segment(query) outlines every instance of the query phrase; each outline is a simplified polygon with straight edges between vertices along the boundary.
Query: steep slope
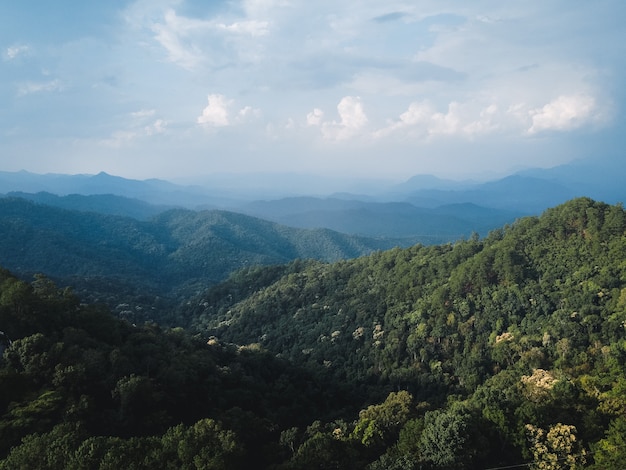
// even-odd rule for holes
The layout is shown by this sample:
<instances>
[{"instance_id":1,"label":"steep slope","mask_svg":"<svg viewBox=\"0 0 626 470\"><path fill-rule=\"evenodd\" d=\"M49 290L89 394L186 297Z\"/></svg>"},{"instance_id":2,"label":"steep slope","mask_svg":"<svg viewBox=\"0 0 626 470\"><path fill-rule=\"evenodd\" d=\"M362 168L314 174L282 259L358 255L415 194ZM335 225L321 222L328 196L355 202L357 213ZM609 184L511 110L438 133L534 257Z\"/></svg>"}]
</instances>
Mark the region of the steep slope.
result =
<instances>
[{"instance_id":1,"label":"steep slope","mask_svg":"<svg viewBox=\"0 0 626 470\"><path fill-rule=\"evenodd\" d=\"M343 379L426 386L434 381L462 389L474 387L492 373L497 362L491 354L495 336L511 331L522 350L530 347L547 335L555 341L568 336L571 348L587 348L591 332L596 331L606 342L621 331L621 317L614 311L626 284L626 217L621 206L609 206L580 198L547 212L539 218L525 218L503 231L494 232L484 241L472 240L450 245L397 249L331 265L323 264L306 265L265 288L250 292L246 298L215 312L215 302L205 307L200 300L193 311L184 313L195 318L195 326L226 341L241 343L259 342L263 347L302 363L325 366ZM572 335L576 332L584 333L584 341ZM438 362L437 373L433 374L433 361Z\"/></svg>"},{"instance_id":2,"label":"steep slope","mask_svg":"<svg viewBox=\"0 0 626 470\"><path fill-rule=\"evenodd\" d=\"M348 402L335 386L321 383L310 374L260 350L227 346L214 341L209 344L178 329L162 330L154 325L135 326L114 317L101 308L83 305L67 290L60 290L48 279L40 277L32 284L24 283L0 267L0 353L0 415L0 469L31 468L263 468L278 456L263 449L274 447L275 430L305 425L314 419L334 414Z\"/></svg>"},{"instance_id":3,"label":"steep slope","mask_svg":"<svg viewBox=\"0 0 626 470\"><path fill-rule=\"evenodd\" d=\"M327 375L331 381L351 384L374 402L381 402L387 390L406 390L427 409L438 408L438 414L424 415L418 426L438 426L433 419L461 419L483 442L460 447L461 439L432 447L422 431L415 431L419 444L403 444L409 447L388 449L379 468L389 468L392 462L421 461L429 468L453 468L443 464L442 449L449 444L448 464L458 468L478 468L528 462L547 431L577 433L571 441L596 442L603 438L611 420L622 427L623 386L624 328L626 321L626 213L621 206L611 206L583 198L546 211L541 217L526 218L481 240L475 239L448 245L392 250L330 265L322 263L294 266L277 280L247 288L245 277L215 288L188 305L185 314L194 318L194 328L223 340L242 344L255 343L274 353ZM352 436L369 446L367 426L377 426L367 419L355 427ZM584 460L584 449L575 457Z\"/></svg>"}]
</instances>

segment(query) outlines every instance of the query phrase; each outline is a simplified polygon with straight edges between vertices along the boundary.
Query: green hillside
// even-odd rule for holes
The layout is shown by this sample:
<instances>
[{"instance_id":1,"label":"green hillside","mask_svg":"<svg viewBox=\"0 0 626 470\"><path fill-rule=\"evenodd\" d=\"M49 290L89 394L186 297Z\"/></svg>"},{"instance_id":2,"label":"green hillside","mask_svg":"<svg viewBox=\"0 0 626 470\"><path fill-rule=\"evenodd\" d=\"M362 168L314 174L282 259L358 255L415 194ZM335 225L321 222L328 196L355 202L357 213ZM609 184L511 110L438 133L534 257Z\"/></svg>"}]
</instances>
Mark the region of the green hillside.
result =
<instances>
[{"instance_id":1,"label":"green hillside","mask_svg":"<svg viewBox=\"0 0 626 470\"><path fill-rule=\"evenodd\" d=\"M296 258L308 258L331 261L358 256L394 246L394 240L378 240L344 235L328 230L309 230L290 228L245 215L222 211L169 210L144 221L126 217L63 209L16 198L0 198L0 265L26 278L42 271L60 284L73 286L84 300L115 305L128 303L142 308L144 312L158 309L157 316L163 314L163 304L174 305L188 292L194 292L195 286L204 286L224 280L232 272L243 267L286 263Z\"/></svg>"},{"instance_id":2,"label":"green hillside","mask_svg":"<svg viewBox=\"0 0 626 470\"><path fill-rule=\"evenodd\" d=\"M534 218L525 218L486 237L445 245L381 251L365 257L335 262L301 261L267 267L248 267L186 302L174 314L190 329L161 329L155 325L133 326L100 308L81 305L69 290L60 290L43 276L28 284L3 271L0 277L0 348L5 349L0 364L0 468L111 468L426 469L622 469L626 456L626 214L623 208L578 198ZM202 220L190 219L187 226L201 234ZM189 238L188 232L171 230L172 237ZM165 217L179 227L174 214Z\"/></svg>"},{"instance_id":3,"label":"green hillside","mask_svg":"<svg viewBox=\"0 0 626 470\"><path fill-rule=\"evenodd\" d=\"M406 390L428 409L451 409L451 401L471 411L489 431L483 437L494 441L516 458L501 456L490 449L485 456L475 455L477 463L482 457L493 464L530 459L526 444L526 423L546 430L560 422L575 425L585 444L601 439L611 419L618 419L625 403L617 398L624 383L623 358L626 314L626 217L622 207L578 199L545 212L541 217L524 219L485 238L446 245L393 250L334 264L314 263L303 265L267 286L248 290L246 277L231 280L230 286L211 289L183 316L193 318L192 327L222 340L242 344L257 343L263 348L324 374L330 380L351 384L375 402L391 390ZM551 385L547 391L531 391L524 380L533 380L542 373ZM227 298L214 298L219 288ZM406 455L392 451L393 458Z\"/></svg>"}]
</instances>

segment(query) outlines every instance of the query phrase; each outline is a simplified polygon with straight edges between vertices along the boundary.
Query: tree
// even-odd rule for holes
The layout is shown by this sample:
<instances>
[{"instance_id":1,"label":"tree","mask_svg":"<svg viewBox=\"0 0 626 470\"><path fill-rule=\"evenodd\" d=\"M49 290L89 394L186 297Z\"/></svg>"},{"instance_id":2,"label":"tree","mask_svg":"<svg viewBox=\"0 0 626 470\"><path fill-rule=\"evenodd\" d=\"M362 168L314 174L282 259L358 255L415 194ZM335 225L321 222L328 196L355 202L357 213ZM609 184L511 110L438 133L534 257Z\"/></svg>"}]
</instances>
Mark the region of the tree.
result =
<instances>
[{"instance_id":1,"label":"tree","mask_svg":"<svg viewBox=\"0 0 626 470\"><path fill-rule=\"evenodd\" d=\"M189 428L180 425L169 429L161 439L164 454L176 456L178 461L176 467L182 469L220 469L237 467L237 463L242 451L233 432L222 428L221 424L211 419L206 418L197 422Z\"/></svg>"},{"instance_id":2,"label":"tree","mask_svg":"<svg viewBox=\"0 0 626 470\"><path fill-rule=\"evenodd\" d=\"M386 399L384 403L376 405L372 405L359 413L359 419L353 432L353 437L360 441L364 445L368 447L375 446L386 446L395 441L400 430L410 416L412 401L412 396L406 391L391 392Z\"/></svg>"},{"instance_id":3,"label":"tree","mask_svg":"<svg viewBox=\"0 0 626 470\"><path fill-rule=\"evenodd\" d=\"M50 432L42 434L32 434L25 437L20 445L13 448L5 460L0 461L0 470L25 469L43 468L53 470L61 470L67 468L68 462L83 436L79 426L67 423L55 426Z\"/></svg>"},{"instance_id":4,"label":"tree","mask_svg":"<svg viewBox=\"0 0 626 470\"><path fill-rule=\"evenodd\" d=\"M534 462L531 468L534 470L576 470L582 468L586 461L585 457L586 453L576 441L576 427L559 423L550 427L547 433L544 429L529 424L526 425L526 429Z\"/></svg>"},{"instance_id":5,"label":"tree","mask_svg":"<svg viewBox=\"0 0 626 470\"><path fill-rule=\"evenodd\" d=\"M424 417L424 429L419 440L419 447L422 460L436 468L457 469L470 468L474 456L471 447L467 444L471 437L469 430L471 417L461 404L456 404L447 410L436 410L427 412Z\"/></svg>"},{"instance_id":6,"label":"tree","mask_svg":"<svg viewBox=\"0 0 626 470\"><path fill-rule=\"evenodd\" d=\"M594 458L595 464L591 467L595 470L615 470L622 469L626 460L626 418L620 416L611 422L606 433L606 437L591 447L594 452Z\"/></svg>"}]
</instances>

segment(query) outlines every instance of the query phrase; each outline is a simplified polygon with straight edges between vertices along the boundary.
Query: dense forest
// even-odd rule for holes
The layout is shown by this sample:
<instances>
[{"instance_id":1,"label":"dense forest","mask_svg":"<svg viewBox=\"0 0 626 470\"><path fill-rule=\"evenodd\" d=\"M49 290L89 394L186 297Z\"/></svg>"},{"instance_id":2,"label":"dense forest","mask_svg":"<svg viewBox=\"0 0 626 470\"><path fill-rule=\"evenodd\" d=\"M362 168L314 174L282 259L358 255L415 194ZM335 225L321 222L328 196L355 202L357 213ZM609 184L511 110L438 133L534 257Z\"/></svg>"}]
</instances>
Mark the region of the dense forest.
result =
<instances>
[{"instance_id":1,"label":"dense forest","mask_svg":"<svg viewBox=\"0 0 626 470\"><path fill-rule=\"evenodd\" d=\"M128 311L127 304L134 310L133 320L142 322L157 317L164 321L175 305L192 293L223 280L233 271L248 266L286 263L296 258L304 258L331 261L359 256L408 242L399 240L352 236L324 229L313 230L292 228L242 214L216 210L196 211L181 209L161 211L142 220L128 216L99 213L94 210L121 211L120 206L125 205L128 214L139 214L147 204L111 196L60 198L39 193L39 203L16 197L0 198L0 265L23 278L42 272L59 284L71 285L84 301L107 304L111 308L121 305L119 311ZM61 200L76 207L91 206L92 211L63 209L43 203L52 200Z\"/></svg>"},{"instance_id":2,"label":"dense forest","mask_svg":"<svg viewBox=\"0 0 626 470\"><path fill-rule=\"evenodd\" d=\"M70 288L60 288L41 274L28 283L3 270L0 277L0 348L4 350L0 367L0 468L73 468L464 469L622 469L626 460L626 213L622 207L580 198L477 238L447 244L380 251L367 256L334 262L303 260L263 267L249 266L180 304L172 314L178 327L172 328L151 323L135 324L115 316L103 306L83 304Z\"/></svg>"}]
</instances>

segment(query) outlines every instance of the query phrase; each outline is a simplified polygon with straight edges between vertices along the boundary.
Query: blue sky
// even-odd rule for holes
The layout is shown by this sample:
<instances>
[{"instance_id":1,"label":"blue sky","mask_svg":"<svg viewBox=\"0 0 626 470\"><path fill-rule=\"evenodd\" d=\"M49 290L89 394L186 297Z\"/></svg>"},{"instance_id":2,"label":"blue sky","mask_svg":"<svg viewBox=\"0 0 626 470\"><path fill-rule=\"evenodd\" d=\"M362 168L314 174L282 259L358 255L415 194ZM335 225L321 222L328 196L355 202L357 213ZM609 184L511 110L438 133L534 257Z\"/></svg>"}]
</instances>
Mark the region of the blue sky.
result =
<instances>
[{"instance_id":1,"label":"blue sky","mask_svg":"<svg viewBox=\"0 0 626 470\"><path fill-rule=\"evenodd\" d=\"M609 154L618 159L623 148L626 65L626 4L621 0L472 1L420 0L321 0L313 2L290 0L148 0L126 1L25 0L0 4L0 170L66 173L109 173L132 178L178 178L222 173L279 172L405 180L418 173L453 178L486 178L529 167L550 167L576 159Z\"/></svg>"}]
</instances>

